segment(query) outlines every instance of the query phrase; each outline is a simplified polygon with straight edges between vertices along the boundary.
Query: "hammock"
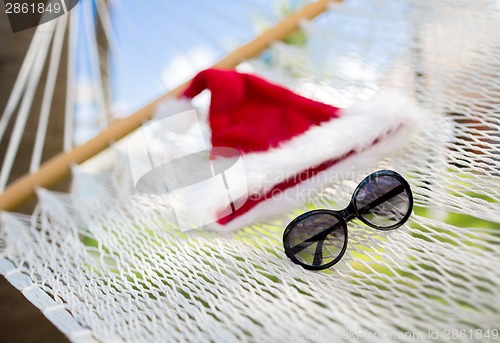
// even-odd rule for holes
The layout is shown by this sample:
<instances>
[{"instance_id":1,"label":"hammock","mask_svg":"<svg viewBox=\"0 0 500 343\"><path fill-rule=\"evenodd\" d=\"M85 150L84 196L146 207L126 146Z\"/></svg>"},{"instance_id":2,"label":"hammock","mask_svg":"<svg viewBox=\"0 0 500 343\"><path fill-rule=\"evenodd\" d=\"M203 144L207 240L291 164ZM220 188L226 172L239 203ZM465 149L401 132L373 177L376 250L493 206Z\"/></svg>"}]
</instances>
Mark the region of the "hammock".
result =
<instances>
[{"instance_id":1,"label":"hammock","mask_svg":"<svg viewBox=\"0 0 500 343\"><path fill-rule=\"evenodd\" d=\"M312 18L325 9L325 13L299 27L306 40L300 45L276 42L255 58L256 47L243 55L247 61L237 67L252 71L277 82L283 82L305 96L343 106L387 88L396 88L412 97L431 114L425 127L404 150L380 162L375 169L394 169L406 177L413 189L415 206L409 221L399 230L379 233L356 221L349 228L349 243L345 257L331 269L319 272L306 271L286 258L281 239L285 225L296 215L313 208L341 208L348 203L355 185L371 171L354 171L348 180L336 183L305 206L271 223L259 224L225 235L199 230L181 232L172 228L172 213L153 198L133 194L133 184L122 143L114 144L82 165L74 167L71 193L57 193L41 188L37 190L38 204L32 216L3 212L1 234L4 241L0 272L73 341L290 341L385 341L392 339L403 342L455 339L459 341L498 339L500 316L500 167L500 59L500 14L497 1L407 1L348 2L326 8L327 1L314 2L268 31L281 37L303 18ZM151 113L156 103L138 113L126 129L133 129ZM105 137L93 145L105 146L112 130L120 138L124 128L105 131ZM71 151L58 166L62 169L77 160ZM43 176L26 184L49 181ZM264 45L260 36L250 44Z\"/></svg>"}]
</instances>

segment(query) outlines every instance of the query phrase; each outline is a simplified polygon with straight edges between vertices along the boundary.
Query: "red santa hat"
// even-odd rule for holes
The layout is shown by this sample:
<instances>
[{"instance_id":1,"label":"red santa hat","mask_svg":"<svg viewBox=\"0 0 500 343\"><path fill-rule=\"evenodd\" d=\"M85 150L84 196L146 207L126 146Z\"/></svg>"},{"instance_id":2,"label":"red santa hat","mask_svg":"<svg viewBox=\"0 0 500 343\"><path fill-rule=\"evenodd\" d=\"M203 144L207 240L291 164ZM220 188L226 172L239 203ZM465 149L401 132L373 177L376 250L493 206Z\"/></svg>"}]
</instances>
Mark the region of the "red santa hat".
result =
<instances>
[{"instance_id":1,"label":"red santa hat","mask_svg":"<svg viewBox=\"0 0 500 343\"><path fill-rule=\"evenodd\" d=\"M385 93L377 96L369 101L357 104L347 109L342 109L303 97L287 89L269 82L257 76L230 70L208 69L197 74L178 100L187 103L205 89L212 93L207 121L210 132L211 150L211 163L226 158L217 153L217 148L233 148L240 152L244 170L244 178L232 177L225 180L225 187L206 186L183 196L184 207L189 215L200 217L195 221L210 228L225 231L230 231L258 222L266 221L302 205L332 182L349 172L374 167L379 160L402 146L423 121L423 114L412 101L401 95L393 93ZM160 107L160 116L180 112L180 108L171 103ZM176 168L173 172L181 176L199 169L192 165L185 168ZM180 142L193 132L184 128L175 139ZM228 204L228 193L233 189L238 189L232 193Z\"/></svg>"}]
</instances>

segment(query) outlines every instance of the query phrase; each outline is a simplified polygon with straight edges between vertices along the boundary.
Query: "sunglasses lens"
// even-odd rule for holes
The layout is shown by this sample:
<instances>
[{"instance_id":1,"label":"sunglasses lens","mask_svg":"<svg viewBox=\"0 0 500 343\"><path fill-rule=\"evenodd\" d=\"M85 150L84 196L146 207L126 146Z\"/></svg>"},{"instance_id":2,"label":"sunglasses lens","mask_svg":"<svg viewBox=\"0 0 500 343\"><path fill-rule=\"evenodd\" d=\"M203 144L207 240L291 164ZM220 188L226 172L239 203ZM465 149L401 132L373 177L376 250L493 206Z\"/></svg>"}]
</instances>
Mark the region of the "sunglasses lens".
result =
<instances>
[{"instance_id":1,"label":"sunglasses lens","mask_svg":"<svg viewBox=\"0 0 500 343\"><path fill-rule=\"evenodd\" d=\"M346 239L345 231L341 222L336 216L326 213L313 214L305 217L294 226L288 233L287 237L290 249L289 251L297 260L306 265L321 269L321 267L332 262L342 254Z\"/></svg>"},{"instance_id":2,"label":"sunglasses lens","mask_svg":"<svg viewBox=\"0 0 500 343\"><path fill-rule=\"evenodd\" d=\"M390 175L381 175L370 180L361 187L357 193L355 198L358 214L367 222L378 229L392 228L397 225L402 225L409 211L411 211L411 198L410 189L403 184L398 178Z\"/></svg>"}]
</instances>

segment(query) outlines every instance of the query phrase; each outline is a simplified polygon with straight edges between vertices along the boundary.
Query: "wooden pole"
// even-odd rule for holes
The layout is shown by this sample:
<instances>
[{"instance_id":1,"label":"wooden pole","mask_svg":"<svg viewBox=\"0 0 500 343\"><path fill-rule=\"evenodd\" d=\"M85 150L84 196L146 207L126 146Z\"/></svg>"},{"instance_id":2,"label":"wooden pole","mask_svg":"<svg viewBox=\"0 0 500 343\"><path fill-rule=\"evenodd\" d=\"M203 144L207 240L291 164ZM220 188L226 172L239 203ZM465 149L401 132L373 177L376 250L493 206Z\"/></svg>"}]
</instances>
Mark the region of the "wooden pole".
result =
<instances>
[{"instance_id":1,"label":"wooden pole","mask_svg":"<svg viewBox=\"0 0 500 343\"><path fill-rule=\"evenodd\" d=\"M169 97L174 97L180 94L187 85L187 82L155 100L126 118L114 121L107 129L85 143L67 152L62 152L43 164L35 174L28 174L11 183L0 197L0 210L11 210L20 205L34 195L35 189L39 187L49 187L69 173L72 165L81 163L94 156L116 141L122 138L140 127L143 123L151 118L157 105ZM267 48L272 42L284 39L290 33L299 26L301 21L313 19L327 9L332 0L319 0L305 6L296 12L288 16L271 28L262 33L253 40L238 48L213 65L218 68L233 68L240 63L257 55ZM339 3L342 0L334 0Z\"/></svg>"}]
</instances>

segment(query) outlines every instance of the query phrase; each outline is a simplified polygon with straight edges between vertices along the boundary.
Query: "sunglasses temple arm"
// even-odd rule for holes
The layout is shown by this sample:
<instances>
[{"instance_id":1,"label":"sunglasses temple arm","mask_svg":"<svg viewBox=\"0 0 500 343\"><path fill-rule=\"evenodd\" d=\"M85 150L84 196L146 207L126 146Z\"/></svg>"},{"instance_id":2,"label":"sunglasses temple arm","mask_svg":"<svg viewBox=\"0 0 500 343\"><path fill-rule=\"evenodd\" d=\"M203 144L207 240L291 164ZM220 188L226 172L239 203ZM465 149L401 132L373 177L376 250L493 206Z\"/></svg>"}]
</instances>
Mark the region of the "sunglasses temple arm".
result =
<instances>
[{"instance_id":1,"label":"sunglasses temple arm","mask_svg":"<svg viewBox=\"0 0 500 343\"><path fill-rule=\"evenodd\" d=\"M368 212L372 209L392 198L404 191L404 187L403 185L399 185L390 191L377 198L371 202L360 209L358 211L359 214L364 214Z\"/></svg>"},{"instance_id":2,"label":"sunglasses temple arm","mask_svg":"<svg viewBox=\"0 0 500 343\"><path fill-rule=\"evenodd\" d=\"M317 243L314 257L313 264L313 265L317 266L321 265L322 259L322 251L324 239L323 240L319 240Z\"/></svg>"}]
</instances>

